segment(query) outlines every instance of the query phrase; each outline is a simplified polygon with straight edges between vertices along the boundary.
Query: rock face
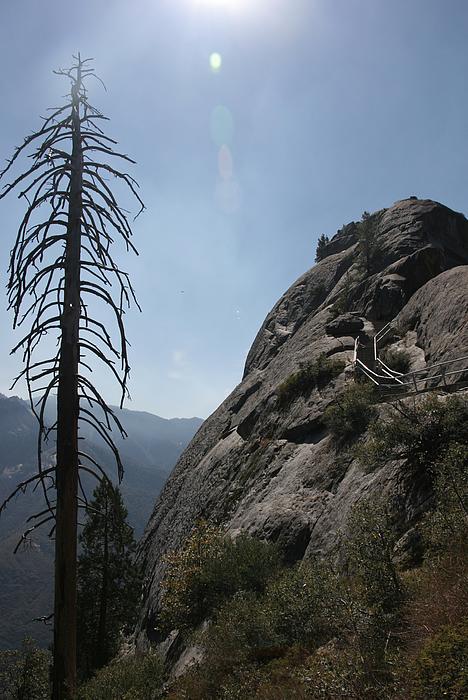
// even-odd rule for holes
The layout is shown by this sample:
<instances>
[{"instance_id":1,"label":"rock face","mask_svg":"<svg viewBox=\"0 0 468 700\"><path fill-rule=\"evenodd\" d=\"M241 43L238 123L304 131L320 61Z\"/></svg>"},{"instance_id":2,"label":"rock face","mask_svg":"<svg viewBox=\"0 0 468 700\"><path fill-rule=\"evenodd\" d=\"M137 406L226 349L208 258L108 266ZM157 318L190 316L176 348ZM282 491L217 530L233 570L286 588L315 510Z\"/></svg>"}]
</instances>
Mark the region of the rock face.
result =
<instances>
[{"instance_id":1,"label":"rock face","mask_svg":"<svg viewBox=\"0 0 468 700\"><path fill-rule=\"evenodd\" d=\"M244 529L260 537L278 541L289 561L332 550L344 528L350 508L362 497L376 493L391 493L398 498L403 548L428 496L426 484L410 482L397 463L366 475L349 454L338 451L323 423L323 411L352 378L352 362L355 337L370 337L387 322L394 319L400 335L392 341L408 349L413 369L468 354L468 220L434 201L408 199L370 216L376 242L371 269L363 270L359 224L347 224L327 245L324 259L298 279L268 314L248 354L242 382L203 425L182 455L157 502L139 548L145 572L146 590L138 639L153 639L164 553L181 546L197 519L208 518L222 523L232 535ZM278 387L306 364L322 355L343 361L346 369L326 385L300 394L285 408L278 399Z\"/></svg>"}]
</instances>

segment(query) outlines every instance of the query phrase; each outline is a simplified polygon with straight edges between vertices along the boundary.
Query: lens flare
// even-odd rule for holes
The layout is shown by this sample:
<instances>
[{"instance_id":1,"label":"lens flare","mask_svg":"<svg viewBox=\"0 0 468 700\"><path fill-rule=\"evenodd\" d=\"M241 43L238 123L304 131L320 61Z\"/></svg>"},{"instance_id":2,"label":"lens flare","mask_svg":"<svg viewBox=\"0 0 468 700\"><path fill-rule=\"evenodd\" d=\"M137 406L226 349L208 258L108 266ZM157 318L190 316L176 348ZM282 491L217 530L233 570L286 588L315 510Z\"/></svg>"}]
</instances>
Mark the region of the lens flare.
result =
<instances>
[{"instance_id":1,"label":"lens flare","mask_svg":"<svg viewBox=\"0 0 468 700\"><path fill-rule=\"evenodd\" d=\"M234 179L229 180L221 180L216 184L215 193L215 200L219 208L226 214L234 214L238 212L241 207L242 201L242 193L239 183Z\"/></svg>"},{"instance_id":2,"label":"lens flare","mask_svg":"<svg viewBox=\"0 0 468 700\"><path fill-rule=\"evenodd\" d=\"M219 53L215 52L211 54L209 59L210 67L213 73L217 73L221 70L222 64L222 57Z\"/></svg>"},{"instance_id":3,"label":"lens flare","mask_svg":"<svg viewBox=\"0 0 468 700\"><path fill-rule=\"evenodd\" d=\"M231 152L229 148L224 144L220 148L218 155L218 168L220 176L224 180L228 180L232 178L234 170L233 165L233 160Z\"/></svg>"},{"instance_id":4,"label":"lens flare","mask_svg":"<svg viewBox=\"0 0 468 700\"><path fill-rule=\"evenodd\" d=\"M218 148L224 145L230 146L232 143L234 135L234 119L232 114L228 108L222 105L218 105L213 109L210 120L210 130L213 141Z\"/></svg>"}]
</instances>

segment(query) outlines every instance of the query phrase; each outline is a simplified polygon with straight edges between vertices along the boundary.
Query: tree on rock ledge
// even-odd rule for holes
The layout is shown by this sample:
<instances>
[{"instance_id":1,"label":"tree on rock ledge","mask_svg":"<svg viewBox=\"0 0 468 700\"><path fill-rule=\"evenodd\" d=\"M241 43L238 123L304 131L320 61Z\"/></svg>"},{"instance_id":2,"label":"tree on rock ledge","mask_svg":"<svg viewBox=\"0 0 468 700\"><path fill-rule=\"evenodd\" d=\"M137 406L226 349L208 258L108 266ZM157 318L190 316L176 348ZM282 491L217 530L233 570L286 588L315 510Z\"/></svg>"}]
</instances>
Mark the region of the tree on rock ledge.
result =
<instances>
[{"instance_id":1,"label":"tree on rock ledge","mask_svg":"<svg viewBox=\"0 0 468 700\"><path fill-rule=\"evenodd\" d=\"M325 257L325 251L326 247L329 242L329 237L324 234L321 234L318 239L316 250L315 261L316 263L321 261Z\"/></svg>"}]
</instances>

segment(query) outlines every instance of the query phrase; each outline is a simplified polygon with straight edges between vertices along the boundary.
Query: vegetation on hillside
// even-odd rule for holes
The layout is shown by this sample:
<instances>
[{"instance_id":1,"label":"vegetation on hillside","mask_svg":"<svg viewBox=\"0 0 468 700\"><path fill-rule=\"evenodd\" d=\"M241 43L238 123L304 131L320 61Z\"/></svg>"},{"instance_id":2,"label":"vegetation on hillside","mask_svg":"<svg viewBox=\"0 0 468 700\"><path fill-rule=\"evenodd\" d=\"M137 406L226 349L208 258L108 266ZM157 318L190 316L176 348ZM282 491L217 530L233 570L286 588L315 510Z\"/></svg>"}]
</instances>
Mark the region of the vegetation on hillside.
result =
<instances>
[{"instance_id":1,"label":"vegetation on hillside","mask_svg":"<svg viewBox=\"0 0 468 700\"><path fill-rule=\"evenodd\" d=\"M50 653L37 647L36 643L31 638L26 638L23 642L21 649L0 652L0 697L4 700L50 700L49 668L51 660Z\"/></svg>"},{"instance_id":2,"label":"vegetation on hillside","mask_svg":"<svg viewBox=\"0 0 468 700\"><path fill-rule=\"evenodd\" d=\"M350 383L336 398L334 402L328 406L324 413L323 418L325 424L338 445L344 445L354 441L362 435L377 416L377 412L374 406L376 399L376 392L374 386L368 383Z\"/></svg>"},{"instance_id":3,"label":"vegetation on hillside","mask_svg":"<svg viewBox=\"0 0 468 700\"><path fill-rule=\"evenodd\" d=\"M375 421L370 425L369 436L359 453L362 463L370 469L380 466L391 460L406 460L406 468L416 472L431 472L443 458L450 447L468 445L468 405L466 401L456 396L442 397L435 394L430 394L422 399L414 399L410 402L397 402L391 405L384 420Z\"/></svg>"},{"instance_id":4,"label":"vegetation on hillside","mask_svg":"<svg viewBox=\"0 0 468 700\"><path fill-rule=\"evenodd\" d=\"M407 573L398 570L393 557L398 534L385 501L361 500L350 513L341 550L347 564L335 570L329 561L305 561L292 568L283 567L260 594L240 591L210 612L212 623L195 637L205 652L204 660L171 685L169 698L332 698L462 698L468 693L467 634L468 595L465 584L468 565L466 546L468 441L464 431L465 402L455 397L443 400L432 396L417 403L400 428L399 454L411 459L410 443L420 447L412 457L419 463L423 454L430 459L434 480L434 507L421 524L426 550L423 566ZM393 459L397 443L393 420L386 424L392 441L379 456L379 463ZM427 432L430 413L442 428L439 432ZM457 434L451 430L456 422L460 428ZM464 443L453 441L454 435Z\"/></svg>"},{"instance_id":5,"label":"vegetation on hillside","mask_svg":"<svg viewBox=\"0 0 468 700\"><path fill-rule=\"evenodd\" d=\"M360 499L348 515L337 556L305 560L289 567L282 562L277 547L244 534L233 540L218 526L200 520L182 548L168 554L162 589L160 630L165 633L176 629L183 644L197 646L199 661L177 678L169 678L160 658L154 655L131 656L110 663L80 688L80 700L125 699L218 700L291 699L422 700L446 697L460 700L468 694L468 593L466 585L468 570L468 410L463 398L433 396L400 403L387 410L386 421L372 422L366 438L354 447L366 469L378 468L398 458L409 474L425 472L430 476L433 492L432 509L416 524L421 534L425 552L421 567L403 571L397 567L395 553L399 535L390 498ZM354 385L357 389L347 395L347 403L361 405L364 385Z\"/></svg>"},{"instance_id":6,"label":"vegetation on hillside","mask_svg":"<svg viewBox=\"0 0 468 700\"><path fill-rule=\"evenodd\" d=\"M167 632L175 628L182 630L193 629L235 594L241 591L245 592L262 593L268 582L278 571L280 564L279 552L276 546L242 534L234 540L226 536L222 529L205 521L200 521L182 549L169 553L166 557L166 574L162 584L160 625L162 631Z\"/></svg>"},{"instance_id":7,"label":"vegetation on hillside","mask_svg":"<svg viewBox=\"0 0 468 700\"><path fill-rule=\"evenodd\" d=\"M343 361L328 358L323 352L313 362L309 362L300 367L298 371L291 374L277 388L278 403L282 409L286 409L295 400L300 396L307 396L314 388L321 388L333 379L337 377L344 369L345 365Z\"/></svg>"},{"instance_id":8,"label":"vegetation on hillside","mask_svg":"<svg viewBox=\"0 0 468 700\"><path fill-rule=\"evenodd\" d=\"M97 672L94 677L79 688L78 700L158 700L164 697L163 687L164 673L162 660L157 654L149 653L138 655L130 655L112 663Z\"/></svg>"},{"instance_id":9,"label":"vegetation on hillside","mask_svg":"<svg viewBox=\"0 0 468 700\"><path fill-rule=\"evenodd\" d=\"M441 398L434 395L389 409L385 421L374 421L376 411L369 386L356 384L348 388L329 416L329 428L346 441L369 428L368 436L356 449L366 469L378 468L395 459L405 460L406 469L430 472L434 496L433 507L418 525L426 548L422 567L401 572L395 564L395 546L399 537L388 499L361 499L349 513L340 548L340 565L335 557L302 561L291 567L282 564L276 547L243 534L233 542L219 527L200 521L182 549L167 556L167 572L163 583L161 629L179 628L187 644L196 644L203 658L180 677L163 685L164 673L148 675L147 694L128 697L210 700L301 698L407 699L464 698L468 692L467 637L468 595L465 584L468 571L467 542L468 462L468 415L466 403L458 397ZM114 664L103 671L111 686L121 664ZM87 687L85 700L102 697ZM364 413L367 425L360 422Z\"/></svg>"}]
</instances>

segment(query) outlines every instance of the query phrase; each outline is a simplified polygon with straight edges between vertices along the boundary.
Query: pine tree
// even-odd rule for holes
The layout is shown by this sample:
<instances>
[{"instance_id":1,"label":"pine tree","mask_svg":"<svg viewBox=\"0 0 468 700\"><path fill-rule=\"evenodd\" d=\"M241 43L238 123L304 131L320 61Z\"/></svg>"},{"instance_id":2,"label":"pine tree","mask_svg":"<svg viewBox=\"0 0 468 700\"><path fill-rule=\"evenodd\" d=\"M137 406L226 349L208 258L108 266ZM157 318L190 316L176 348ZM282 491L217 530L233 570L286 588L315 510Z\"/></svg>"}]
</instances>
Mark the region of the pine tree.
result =
<instances>
[{"instance_id":1,"label":"pine tree","mask_svg":"<svg viewBox=\"0 0 468 700\"><path fill-rule=\"evenodd\" d=\"M136 621L137 606L140 598L140 571L135 562L136 545L133 530L127 522L128 513L123 501L120 490L104 479L96 488L87 509L87 519L79 539L82 548L78 561L78 656L80 673L84 677L88 677L92 671L103 666L111 660L117 652L121 632L126 633L131 631Z\"/></svg>"},{"instance_id":2,"label":"pine tree","mask_svg":"<svg viewBox=\"0 0 468 700\"><path fill-rule=\"evenodd\" d=\"M321 234L318 239L316 251L315 262L320 262L325 257L325 250L326 246L329 242L329 237L324 234Z\"/></svg>"},{"instance_id":3,"label":"pine tree","mask_svg":"<svg viewBox=\"0 0 468 700\"><path fill-rule=\"evenodd\" d=\"M377 237L377 232L375 218L369 212L364 211L358 227L358 234L359 248L361 255L360 263L365 274L370 275L374 273L379 251L379 243Z\"/></svg>"}]
</instances>

